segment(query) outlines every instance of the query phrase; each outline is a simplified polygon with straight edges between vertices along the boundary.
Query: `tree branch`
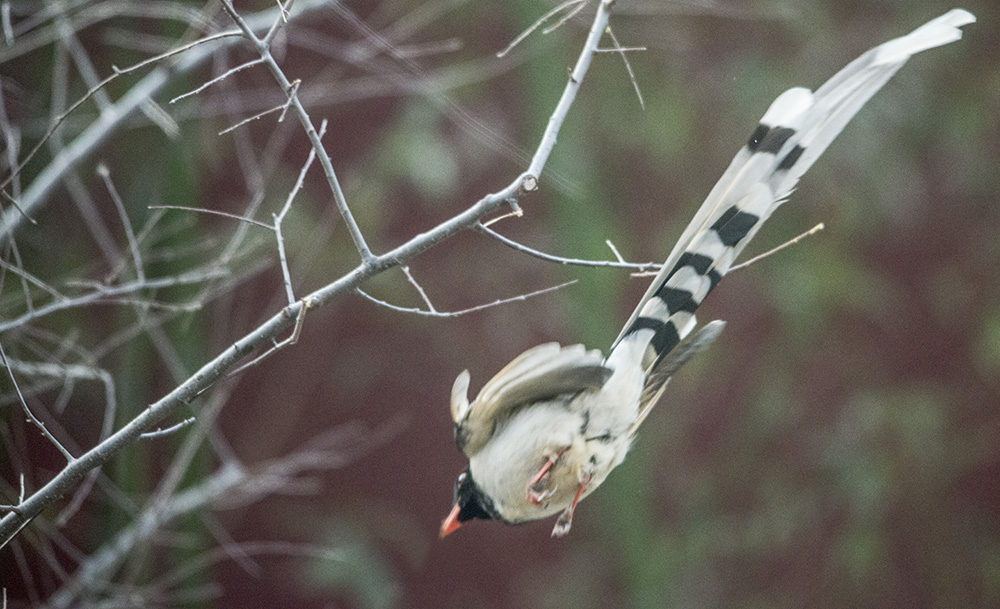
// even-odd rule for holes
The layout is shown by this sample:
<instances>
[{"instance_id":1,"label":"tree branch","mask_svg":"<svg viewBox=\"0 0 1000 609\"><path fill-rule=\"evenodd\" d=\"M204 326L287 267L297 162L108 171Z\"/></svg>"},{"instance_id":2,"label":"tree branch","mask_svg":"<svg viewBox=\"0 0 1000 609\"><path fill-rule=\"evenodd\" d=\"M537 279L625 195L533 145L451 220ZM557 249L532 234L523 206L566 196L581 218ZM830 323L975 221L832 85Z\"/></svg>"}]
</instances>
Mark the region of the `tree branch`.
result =
<instances>
[{"instance_id":1,"label":"tree branch","mask_svg":"<svg viewBox=\"0 0 1000 609\"><path fill-rule=\"evenodd\" d=\"M245 22L232 5L231 0L222 0L223 6L250 42L255 46L261 57L282 89L287 95L318 157L334 197L334 201L363 262L368 262L374 257L348 205L338 178L329 157L322 144L320 137L296 92L298 86L288 79L279 65L270 52L269 44L280 20L275 25L264 41L258 38L251 27Z\"/></svg>"},{"instance_id":2,"label":"tree branch","mask_svg":"<svg viewBox=\"0 0 1000 609\"><path fill-rule=\"evenodd\" d=\"M258 349L272 345L279 334L294 325L304 307L322 306L341 296L354 292L364 281L390 268L402 265L408 260L462 231L474 227L488 214L495 212L527 191L533 190L555 143L556 137L586 73L607 23L613 0L602 0L578 59L528 169L505 187L484 197L465 210L426 232L417 235L385 254L364 256L362 249L362 262L350 272L298 301L287 306L205 364L195 373L107 439L72 461L46 484L21 502L0 520L0 547L5 546L28 522L65 493L90 470L104 463L169 416L175 415L188 403L225 375L230 369ZM292 103L301 118L304 112L296 97ZM309 135L315 146L321 146L314 129ZM320 161L329 164L328 155L317 150ZM303 125L310 130L311 121L303 120ZM276 78L284 78L279 69Z\"/></svg>"},{"instance_id":3,"label":"tree branch","mask_svg":"<svg viewBox=\"0 0 1000 609\"><path fill-rule=\"evenodd\" d=\"M178 77L194 69L213 56L219 49L239 42L241 38L224 35L218 35L218 44L184 45L183 49L191 50L175 63L156 67L113 104L101 113L100 117L81 133L41 170L23 194L16 208L5 210L0 218L0 246L4 243L26 218L47 201L53 190L62 182L66 175L124 124L126 119ZM280 9L267 9L245 20L246 25L254 31L262 30L271 26ZM296 15L300 15L325 4L328 0L301 0ZM120 70L101 82L102 86L126 70ZM172 52L158 57L157 59L170 56ZM49 136L54 130L57 124L49 132Z\"/></svg>"}]
</instances>

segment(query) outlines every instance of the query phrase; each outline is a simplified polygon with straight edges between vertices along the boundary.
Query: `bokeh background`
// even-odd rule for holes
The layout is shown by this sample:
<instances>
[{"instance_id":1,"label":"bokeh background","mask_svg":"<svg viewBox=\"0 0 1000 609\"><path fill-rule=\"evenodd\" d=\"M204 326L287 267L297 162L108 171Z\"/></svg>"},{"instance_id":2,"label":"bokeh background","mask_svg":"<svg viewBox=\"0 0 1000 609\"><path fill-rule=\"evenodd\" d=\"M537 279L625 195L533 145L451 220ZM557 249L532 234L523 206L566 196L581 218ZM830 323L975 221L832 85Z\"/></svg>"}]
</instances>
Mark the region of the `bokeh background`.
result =
<instances>
[{"instance_id":1,"label":"bokeh background","mask_svg":"<svg viewBox=\"0 0 1000 609\"><path fill-rule=\"evenodd\" d=\"M235 543L278 540L336 548L336 560L280 555L220 561L193 576L192 586L215 585L213 596L163 598L163 606L396 608L635 607L1000 607L1000 15L996 3L981 0L964 5L978 17L960 42L914 57L847 127L746 252L761 253L823 222L825 231L726 278L698 316L729 321L721 340L681 371L646 424L629 458L578 511L569 537L550 540L551 520L519 526L475 522L439 542L436 529L450 507L453 478L465 463L453 443L447 402L453 377L468 367L475 389L523 349L551 340L607 348L647 284L624 271L562 266L525 256L475 232L463 233L411 261L410 269L440 311L461 309L576 279L578 283L554 293L456 318L421 318L350 296L307 315L301 341L233 380L217 433L249 465L288 453L326 430L353 423L395 430L341 469L324 474L317 492L271 498L211 515ZM562 256L609 259L608 239L631 261L661 260L772 99L791 85L815 87L857 55L952 8L933 0L700 2L619 0L610 24L622 45L648 47L628 55L646 106L641 108L619 55L598 56L566 121L538 192L522 200L524 217L501 220L493 228L531 246ZM595 4L552 33L531 35L504 59L494 55L555 3L393 0L328 6L290 24L280 58L316 121L330 119L325 142L362 229L378 253L432 227L506 184L526 166L583 41ZM261 220L280 208L309 149L299 126L266 117L225 136L217 132L275 103L280 93L260 66L167 108L181 128L173 140L140 115L80 165L81 178L98 193L97 161L112 167L133 222L141 227L155 205L187 205L242 214L248 198L246 149L253 150L264 181ZM240 263L248 277L230 293L163 326L178 355L171 362L144 336L101 352L99 364L115 375L123 422L281 307L284 295L271 236L253 236ZM295 288L300 295L326 284L358 263L317 166L313 168L284 226ZM66 193L59 190L18 241L25 268L53 282L73 271L96 277L107 270ZM0 65L7 111L34 142L44 132L55 64L49 44ZM188 25L122 13L79 30L102 75L150 55L119 42L125 32L173 38ZM189 258L158 262L165 272L195 256L216 255L236 227L227 219L172 211L156 227ZM169 529L189 543L139 549L129 585L140 586L219 543L199 518L184 518ZM15 607L46 597L59 584L59 570L28 547L0 550L1 577ZM116 487L136 498L150 491L180 438L130 449L104 469ZM4 377L2 476L13 489L26 452L42 460ZM100 487L63 532L85 554L122 527L125 516L105 509ZM60 315L49 327L84 345L111 332L123 310L99 306ZM397 269L367 283L369 293L401 306L420 306L420 296ZM238 49L171 86L174 96L253 56ZM63 425L86 425L100 391L79 389ZM16 289L7 281L0 318L20 314ZM109 91L114 98L135 82L119 78ZM359 23L394 42L381 48ZM36 394L42 404L56 400L59 387ZM240 2L240 11L263 10L267 2ZM205 449L200 467L207 472L217 460ZM93 120L94 109L85 106L73 120ZM74 561L61 555L55 562L71 573Z\"/></svg>"}]
</instances>

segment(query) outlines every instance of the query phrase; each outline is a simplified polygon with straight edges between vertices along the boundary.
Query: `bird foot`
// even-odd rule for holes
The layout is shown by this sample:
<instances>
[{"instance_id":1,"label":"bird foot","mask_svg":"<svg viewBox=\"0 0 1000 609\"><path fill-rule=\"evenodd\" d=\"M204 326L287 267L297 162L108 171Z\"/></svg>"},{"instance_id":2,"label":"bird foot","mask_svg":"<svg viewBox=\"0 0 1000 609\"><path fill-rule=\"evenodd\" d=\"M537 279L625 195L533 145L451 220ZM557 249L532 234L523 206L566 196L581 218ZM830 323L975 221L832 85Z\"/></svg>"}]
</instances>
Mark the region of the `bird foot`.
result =
<instances>
[{"instance_id":1,"label":"bird foot","mask_svg":"<svg viewBox=\"0 0 1000 609\"><path fill-rule=\"evenodd\" d=\"M591 474L585 474L583 479L580 484L572 502L559 516L553 529L552 533L552 537L561 537L567 535L571 528L573 515L577 504L584 490L588 485L591 479Z\"/></svg>"},{"instance_id":2,"label":"bird foot","mask_svg":"<svg viewBox=\"0 0 1000 609\"><path fill-rule=\"evenodd\" d=\"M553 467L560 457L570 447L566 446L557 450L556 453L548 457L545 463L540 469L528 482L525 489L526 500L534 505L541 505L555 492L555 488L544 490L544 483L548 480L551 468Z\"/></svg>"},{"instance_id":3,"label":"bird foot","mask_svg":"<svg viewBox=\"0 0 1000 609\"><path fill-rule=\"evenodd\" d=\"M547 501L555 492L557 487L554 487L548 490L544 491L536 487L529 487L526 491L526 498L528 502L534 505L539 506L547 505Z\"/></svg>"}]
</instances>

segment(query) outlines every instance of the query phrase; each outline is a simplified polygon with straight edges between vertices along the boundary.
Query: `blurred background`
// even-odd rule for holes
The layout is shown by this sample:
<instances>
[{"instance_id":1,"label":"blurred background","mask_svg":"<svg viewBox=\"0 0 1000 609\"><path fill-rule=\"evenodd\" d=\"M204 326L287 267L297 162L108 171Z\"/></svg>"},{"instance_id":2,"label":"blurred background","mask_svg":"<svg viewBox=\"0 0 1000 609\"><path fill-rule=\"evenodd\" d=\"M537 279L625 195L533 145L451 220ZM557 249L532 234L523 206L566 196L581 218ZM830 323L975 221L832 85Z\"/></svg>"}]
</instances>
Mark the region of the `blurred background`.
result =
<instances>
[{"instance_id":1,"label":"blurred background","mask_svg":"<svg viewBox=\"0 0 1000 609\"><path fill-rule=\"evenodd\" d=\"M562 290L458 317L434 318L394 311L353 295L308 313L300 342L213 388L184 415L217 421L128 447L82 492L45 513L0 554L0 578L10 607L41 605L134 521L189 445L196 447L173 492L196 487L228 462L254 470L326 437L330 458L297 483L221 497L159 526L73 602L89 606L394 608L399 607L997 607L1000 603L1000 35L996 3L978 0L963 6L979 17L959 42L915 56L845 129L743 256L764 252L823 222L826 230L726 278L698 315L729 322L719 341L676 376L624 464L579 508L569 537L550 539L551 520L516 526L474 521L442 542L436 536L464 460L454 445L447 401L455 375L469 368L473 391L521 351L547 340L607 349L648 284L625 271L553 265L467 230L411 261L409 270L439 311L459 310L574 280ZM0 332L0 342L12 360L86 365L112 377L117 428L282 307L286 299L272 233L229 218L149 206L190 206L270 220L283 206L310 148L295 118L270 114L223 135L219 132L283 101L264 66L250 67L172 105L168 101L257 56L236 44L172 80L155 98L160 108L138 112L85 159L16 235L16 251L5 250L0 320L15 320L50 296L23 275L70 292L87 282L120 283L136 276L122 223L97 165L108 167L152 277L173 276L212 260L226 275L200 285L142 290L143 299L71 308ZM492 228L527 245L561 256L611 260L607 239L631 262L661 261L771 101L790 86L816 87L859 54L954 7L929 0L851 2L619 0L610 25L627 54L645 105L641 106L619 54L596 56L536 192L521 200L524 217L500 220ZM315 122L330 121L324 139L349 203L373 249L380 254L461 211L523 172L554 107L597 7L593 1L555 32L532 34L502 59L495 55L557 3L544 1L389 0L325 5L289 22L274 49ZM58 111L88 91L84 55L100 77L231 23L216 3L4 2L13 30L1 62L5 133L18 132L17 159L38 142ZM329 283L359 263L318 166L313 165L283 224L296 297ZM22 366L16 374L31 406L69 447L92 447L108 412L107 384L40 377ZM0 383L2 504L15 501L23 472L29 494L61 467L60 457L27 422L6 373ZM368 281L365 291L401 307L423 306L416 290L397 268ZM56 140L71 141L98 117L99 95L68 116ZM105 90L113 102L141 81L142 71L115 79ZM47 145L20 178L30 185L57 149ZM245 16L270 10L273 3L246 1L236 7Z\"/></svg>"}]
</instances>

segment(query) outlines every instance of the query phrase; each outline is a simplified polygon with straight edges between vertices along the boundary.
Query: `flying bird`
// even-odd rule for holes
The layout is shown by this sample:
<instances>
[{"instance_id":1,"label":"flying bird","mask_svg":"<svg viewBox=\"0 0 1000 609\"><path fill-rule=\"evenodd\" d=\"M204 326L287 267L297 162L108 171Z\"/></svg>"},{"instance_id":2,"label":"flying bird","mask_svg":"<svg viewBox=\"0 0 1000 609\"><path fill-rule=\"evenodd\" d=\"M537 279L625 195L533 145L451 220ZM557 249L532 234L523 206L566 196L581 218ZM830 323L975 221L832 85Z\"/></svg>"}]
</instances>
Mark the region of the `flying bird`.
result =
<instances>
[{"instance_id":1,"label":"flying bird","mask_svg":"<svg viewBox=\"0 0 1000 609\"><path fill-rule=\"evenodd\" d=\"M976 20L970 12L956 8L909 33L865 52L813 92L800 86L783 92L772 104L690 222L607 354L578 345L543 344L522 353L487 382L472 402L468 398L470 371L459 373L450 396L456 443L470 461L455 482L455 504L439 529L442 538L474 518L520 523L558 515L552 536L568 534L577 504L599 487L613 469L623 461L639 427L664 392L669 378L691 357L710 345L723 329L723 322L713 321L696 331L695 311L733 265L735 259L777 207L787 199L802 176L865 103L894 75L913 54L961 39L960 27Z\"/></svg>"}]
</instances>

